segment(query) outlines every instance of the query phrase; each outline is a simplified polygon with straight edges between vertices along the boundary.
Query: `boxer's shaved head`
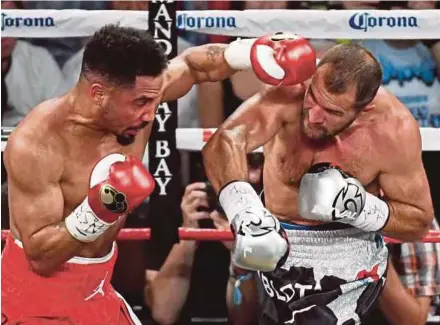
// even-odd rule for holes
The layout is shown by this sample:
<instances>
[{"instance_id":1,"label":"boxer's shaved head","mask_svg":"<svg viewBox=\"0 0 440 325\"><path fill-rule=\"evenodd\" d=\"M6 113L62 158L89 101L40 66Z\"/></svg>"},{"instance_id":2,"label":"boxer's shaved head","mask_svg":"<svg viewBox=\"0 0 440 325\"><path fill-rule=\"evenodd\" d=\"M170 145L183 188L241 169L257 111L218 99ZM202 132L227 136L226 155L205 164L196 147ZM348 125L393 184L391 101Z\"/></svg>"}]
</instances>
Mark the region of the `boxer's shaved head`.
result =
<instances>
[{"instance_id":1,"label":"boxer's shaved head","mask_svg":"<svg viewBox=\"0 0 440 325\"><path fill-rule=\"evenodd\" d=\"M355 86L355 96L354 107L360 110L373 100L382 82L382 72L380 64L372 54L368 50L361 46L356 44L345 44L335 46L327 52L323 58L319 61L318 69L327 64L326 72L324 78L324 83L327 91L333 94L339 95L347 92L351 86Z\"/></svg>"}]
</instances>

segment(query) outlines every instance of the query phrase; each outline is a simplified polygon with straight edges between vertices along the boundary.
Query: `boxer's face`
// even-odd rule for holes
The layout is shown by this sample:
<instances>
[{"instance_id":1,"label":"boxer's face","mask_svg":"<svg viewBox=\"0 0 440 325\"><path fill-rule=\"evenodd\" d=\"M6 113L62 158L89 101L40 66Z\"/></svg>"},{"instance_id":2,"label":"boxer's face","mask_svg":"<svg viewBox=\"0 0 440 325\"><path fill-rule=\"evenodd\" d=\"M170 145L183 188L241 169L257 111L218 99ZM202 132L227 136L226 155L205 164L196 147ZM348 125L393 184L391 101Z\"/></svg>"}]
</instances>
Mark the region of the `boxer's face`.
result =
<instances>
[{"instance_id":1,"label":"boxer's face","mask_svg":"<svg viewBox=\"0 0 440 325\"><path fill-rule=\"evenodd\" d=\"M157 106L159 105L162 95L163 89L163 75L156 77L141 76L137 77L136 82L133 86L128 88L114 87L109 93L104 109L105 120L108 127L117 137L119 144L126 145L133 143L136 135L154 120Z\"/></svg>"},{"instance_id":2,"label":"boxer's face","mask_svg":"<svg viewBox=\"0 0 440 325\"><path fill-rule=\"evenodd\" d=\"M333 94L326 90L323 78L325 67L318 69L313 78L306 93L303 105L301 126L304 133L307 137L316 140L323 140L336 135L350 125L357 116L357 112L354 108L355 96L355 88L351 87L344 94Z\"/></svg>"}]
</instances>

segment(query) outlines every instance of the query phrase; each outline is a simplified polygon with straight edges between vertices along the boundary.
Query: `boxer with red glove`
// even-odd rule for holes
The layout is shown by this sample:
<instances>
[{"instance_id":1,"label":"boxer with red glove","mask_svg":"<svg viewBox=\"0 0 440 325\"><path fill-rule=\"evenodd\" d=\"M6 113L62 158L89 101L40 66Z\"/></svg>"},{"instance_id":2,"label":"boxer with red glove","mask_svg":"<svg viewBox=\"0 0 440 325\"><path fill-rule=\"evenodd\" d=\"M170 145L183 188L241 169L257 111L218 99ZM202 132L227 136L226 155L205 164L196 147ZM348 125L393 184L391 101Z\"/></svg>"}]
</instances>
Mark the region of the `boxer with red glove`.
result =
<instances>
[{"instance_id":1,"label":"boxer with red glove","mask_svg":"<svg viewBox=\"0 0 440 325\"><path fill-rule=\"evenodd\" d=\"M140 204L153 192L155 185L154 179L139 159L132 156L126 156L119 154L112 154L103 158L94 168L92 173L88 195L85 199L65 220L66 227L73 237L82 242L90 242L95 240L120 217L126 215Z\"/></svg>"},{"instance_id":2,"label":"boxer with red glove","mask_svg":"<svg viewBox=\"0 0 440 325\"><path fill-rule=\"evenodd\" d=\"M257 39L236 40L229 45L224 54L226 60L232 69L241 70L248 69L252 67L258 78L266 84L287 86L301 83L311 77L316 70L316 55L315 51L309 42L305 39L297 35L290 33L279 32L272 34L266 35Z\"/></svg>"}]
</instances>

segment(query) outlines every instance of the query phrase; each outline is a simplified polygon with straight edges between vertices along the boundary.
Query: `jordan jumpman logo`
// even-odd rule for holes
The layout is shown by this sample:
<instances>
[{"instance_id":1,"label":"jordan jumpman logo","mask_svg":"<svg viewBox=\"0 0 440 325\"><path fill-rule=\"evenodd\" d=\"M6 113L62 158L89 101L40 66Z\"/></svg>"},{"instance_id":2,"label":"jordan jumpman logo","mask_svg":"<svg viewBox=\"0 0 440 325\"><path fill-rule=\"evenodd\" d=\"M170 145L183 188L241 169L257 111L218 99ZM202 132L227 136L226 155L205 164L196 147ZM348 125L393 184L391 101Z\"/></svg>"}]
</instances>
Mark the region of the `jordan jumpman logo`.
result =
<instances>
[{"instance_id":1,"label":"jordan jumpman logo","mask_svg":"<svg viewBox=\"0 0 440 325\"><path fill-rule=\"evenodd\" d=\"M103 296L104 296L103 285L104 287L105 280L108 274L108 272L106 272L105 276L101 281L99 284L94 290L91 295L86 298L85 297L85 301L89 300L90 299L99 293Z\"/></svg>"}]
</instances>

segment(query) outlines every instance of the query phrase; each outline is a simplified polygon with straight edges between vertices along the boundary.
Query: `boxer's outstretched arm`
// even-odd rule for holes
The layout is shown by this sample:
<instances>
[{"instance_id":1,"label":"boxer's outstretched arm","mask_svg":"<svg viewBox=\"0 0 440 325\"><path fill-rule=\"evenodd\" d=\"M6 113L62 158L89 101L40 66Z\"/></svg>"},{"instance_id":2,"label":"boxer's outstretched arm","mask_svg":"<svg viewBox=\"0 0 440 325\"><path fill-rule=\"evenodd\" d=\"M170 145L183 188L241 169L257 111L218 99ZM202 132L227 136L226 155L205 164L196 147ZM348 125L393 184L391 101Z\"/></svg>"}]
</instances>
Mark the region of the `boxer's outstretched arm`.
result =
<instances>
[{"instance_id":1,"label":"boxer's outstretched arm","mask_svg":"<svg viewBox=\"0 0 440 325\"><path fill-rule=\"evenodd\" d=\"M224 57L224 52L228 46L227 44L208 44L202 46L194 47L187 50L177 57L171 60L167 69L165 76L165 87L164 96L162 100L164 102L178 99L184 95L196 84L208 81L219 81L227 78L235 72L226 61Z\"/></svg>"},{"instance_id":2,"label":"boxer's outstretched arm","mask_svg":"<svg viewBox=\"0 0 440 325\"><path fill-rule=\"evenodd\" d=\"M415 120L404 121L402 126L396 131L396 135L394 143L387 143L384 152L383 158L384 166L379 176L379 184L384 193L384 197L389 205L390 213L390 217L382 231L385 235L407 241L413 241L421 239L428 231L434 217L434 213L428 180L424 168L421 155L421 139L419 127Z\"/></svg>"},{"instance_id":3,"label":"boxer's outstretched arm","mask_svg":"<svg viewBox=\"0 0 440 325\"><path fill-rule=\"evenodd\" d=\"M278 88L268 87L268 88L250 98L241 105L217 130L207 143L202 150L206 174L217 194L223 186L232 181L238 180L242 180L246 181L248 177L248 168L246 154L265 144L278 132L281 127L283 122L287 119L286 112L292 111L291 107L286 107L288 100L282 90Z\"/></svg>"},{"instance_id":4,"label":"boxer's outstretched arm","mask_svg":"<svg viewBox=\"0 0 440 325\"><path fill-rule=\"evenodd\" d=\"M39 274L48 275L60 265L72 257L84 244L78 241L68 232L62 219L64 207L64 197L59 182L62 172L63 163L57 155L53 154L52 150L27 139L10 137L5 154L5 162L8 173L9 199L11 222L13 233L17 232L23 244L24 250L32 268Z\"/></svg>"}]
</instances>

